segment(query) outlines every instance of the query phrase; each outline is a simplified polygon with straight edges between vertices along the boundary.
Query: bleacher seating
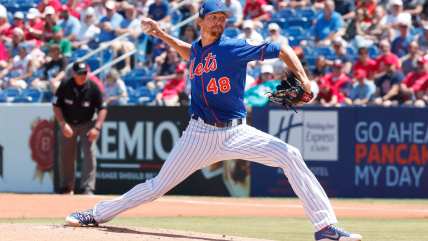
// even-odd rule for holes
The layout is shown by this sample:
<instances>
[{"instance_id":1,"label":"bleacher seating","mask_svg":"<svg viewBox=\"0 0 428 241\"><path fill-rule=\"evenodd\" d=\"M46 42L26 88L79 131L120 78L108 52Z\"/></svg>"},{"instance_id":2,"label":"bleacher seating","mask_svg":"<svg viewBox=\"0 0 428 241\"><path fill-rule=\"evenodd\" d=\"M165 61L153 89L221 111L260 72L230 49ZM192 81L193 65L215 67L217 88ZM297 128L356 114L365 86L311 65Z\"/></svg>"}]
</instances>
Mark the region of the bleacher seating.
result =
<instances>
[{"instance_id":1,"label":"bleacher seating","mask_svg":"<svg viewBox=\"0 0 428 241\"><path fill-rule=\"evenodd\" d=\"M127 86L137 89L138 87L143 86L149 81L153 78L151 76L146 69L142 68L138 68L132 70L124 76L122 78Z\"/></svg>"},{"instance_id":2,"label":"bleacher seating","mask_svg":"<svg viewBox=\"0 0 428 241\"><path fill-rule=\"evenodd\" d=\"M101 62L99 58L94 56L85 61L89 66L92 71L96 70L101 66Z\"/></svg>"},{"instance_id":3,"label":"bleacher seating","mask_svg":"<svg viewBox=\"0 0 428 241\"><path fill-rule=\"evenodd\" d=\"M30 102L41 102L43 98L43 93L39 90L32 88L28 88L24 90L23 90L21 94L19 95L25 98Z\"/></svg>"},{"instance_id":4,"label":"bleacher seating","mask_svg":"<svg viewBox=\"0 0 428 241\"><path fill-rule=\"evenodd\" d=\"M312 22L311 22L305 17L290 17L292 18L288 18L284 21L283 26L286 26L286 28L293 26L298 26L303 28L304 29L308 29L312 27Z\"/></svg>"},{"instance_id":5,"label":"bleacher seating","mask_svg":"<svg viewBox=\"0 0 428 241\"><path fill-rule=\"evenodd\" d=\"M312 7L304 7L302 8L286 8L278 11L273 10L270 20L262 20L263 25L260 29L255 29L265 38L269 36L268 25L273 22L277 23L281 29L281 34L288 38L290 46L294 47L299 46L303 48L306 63L310 69L314 69L316 60L319 56L323 56L330 60L338 59L331 47L322 47L315 41L312 30L315 21L321 14L322 10L317 11ZM152 66L153 60L153 56L158 56L158 48L162 53L164 47L156 48L161 40L142 33L134 43L136 48L136 53L132 57L132 65L137 67L121 77L124 81L128 89L129 103L134 104L145 104L153 101L155 94L146 87L147 82L151 81L156 71ZM18 89L8 88L3 91L0 90L0 102L33 102L46 101L51 98L52 93L45 93L32 89L26 90L21 92ZM0 0L0 4L3 4L7 9L7 17L13 23L13 14L17 11L27 12L29 8L37 7L41 0ZM123 52L113 53L112 48L107 48L90 57L85 59L93 72L111 61ZM73 49L71 57L67 60L70 64L89 53L100 46L99 39L96 39L87 45L91 49ZM183 20L183 14L179 11L175 10L169 13L171 20L171 27ZM348 42L348 46L346 50L347 55L354 61L358 58L357 49L351 47L352 39L345 38ZM227 27L223 34L234 39L243 31L239 28L233 27ZM410 27L410 33L415 36L424 35L423 25L418 25ZM368 48L369 56L374 59L381 53L376 43ZM43 78L43 72L41 68L39 71L34 71L33 75L25 81L29 82L36 78ZM260 68L256 67L249 70L249 74L256 78L260 73ZM112 66L121 69L125 61L122 61ZM176 29L172 34L177 37L182 29ZM105 71L100 73L100 79L104 80ZM69 0L60 0L62 4L67 4ZM274 7L278 7L275 2L270 2ZM240 0L244 7L246 0ZM380 2L379 7L384 5Z\"/></svg>"},{"instance_id":6,"label":"bleacher seating","mask_svg":"<svg viewBox=\"0 0 428 241\"><path fill-rule=\"evenodd\" d=\"M12 0L0 0L0 4L4 5L11 14L14 15L12 14L18 11L25 12L27 12L30 8L38 6L37 5L38 1L32 0L20 0L16 1Z\"/></svg>"},{"instance_id":7,"label":"bleacher seating","mask_svg":"<svg viewBox=\"0 0 428 241\"><path fill-rule=\"evenodd\" d=\"M128 104L133 105L138 104L138 97L136 92L135 89L130 86L127 86L128 100Z\"/></svg>"},{"instance_id":8,"label":"bleacher seating","mask_svg":"<svg viewBox=\"0 0 428 241\"><path fill-rule=\"evenodd\" d=\"M15 98L19 96L21 94L21 90L16 88L8 87L10 88L5 88L0 94L0 102L13 102Z\"/></svg>"},{"instance_id":9,"label":"bleacher seating","mask_svg":"<svg viewBox=\"0 0 428 241\"><path fill-rule=\"evenodd\" d=\"M295 15L299 17L303 17L310 21L311 21L315 20L318 14L313 8L303 8L301 9L296 9L295 14Z\"/></svg>"},{"instance_id":10,"label":"bleacher seating","mask_svg":"<svg viewBox=\"0 0 428 241\"><path fill-rule=\"evenodd\" d=\"M136 88L136 96L138 96L138 103L143 105L151 102L155 99L156 95L156 93L144 86L140 86L137 90Z\"/></svg>"},{"instance_id":11,"label":"bleacher seating","mask_svg":"<svg viewBox=\"0 0 428 241\"><path fill-rule=\"evenodd\" d=\"M371 45L370 47L369 45L368 52L369 56L372 58L376 58L380 53L380 51L376 45Z\"/></svg>"},{"instance_id":12,"label":"bleacher seating","mask_svg":"<svg viewBox=\"0 0 428 241\"><path fill-rule=\"evenodd\" d=\"M349 56L350 56L352 60L355 60L357 57L357 52L352 46L348 46L346 49L346 51L348 55Z\"/></svg>"},{"instance_id":13,"label":"bleacher seating","mask_svg":"<svg viewBox=\"0 0 428 241\"><path fill-rule=\"evenodd\" d=\"M295 16L295 12L294 9L286 8L279 11L277 12L272 15L272 20L277 21L283 21L288 18L294 17Z\"/></svg>"},{"instance_id":14,"label":"bleacher seating","mask_svg":"<svg viewBox=\"0 0 428 241\"><path fill-rule=\"evenodd\" d=\"M4 95L2 90L0 90L0 103L8 102L6 100L6 96Z\"/></svg>"},{"instance_id":15,"label":"bleacher seating","mask_svg":"<svg viewBox=\"0 0 428 241\"><path fill-rule=\"evenodd\" d=\"M40 91L36 89L30 88L29 88L22 90L21 93L12 100L15 103L34 103L41 102L43 98L43 93Z\"/></svg>"},{"instance_id":16,"label":"bleacher seating","mask_svg":"<svg viewBox=\"0 0 428 241\"><path fill-rule=\"evenodd\" d=\"M317 55L321 55L327 58L328 59L333 59L335 58L335 54L332 48L328 47L319 47L314 49L314 54Z\"/></svg>"},{"instance_id":17,"label":"bleacher seating","mask_svg":"<svg viewBox=\"0 0 428 241\"><path fill-rule=\"evenodd\" d=\"M303 28L299 26L291 26L287 28L282 32L287 36L291 36L296 37L305 35L305 32Z\"/></svg>"}]
</instances>

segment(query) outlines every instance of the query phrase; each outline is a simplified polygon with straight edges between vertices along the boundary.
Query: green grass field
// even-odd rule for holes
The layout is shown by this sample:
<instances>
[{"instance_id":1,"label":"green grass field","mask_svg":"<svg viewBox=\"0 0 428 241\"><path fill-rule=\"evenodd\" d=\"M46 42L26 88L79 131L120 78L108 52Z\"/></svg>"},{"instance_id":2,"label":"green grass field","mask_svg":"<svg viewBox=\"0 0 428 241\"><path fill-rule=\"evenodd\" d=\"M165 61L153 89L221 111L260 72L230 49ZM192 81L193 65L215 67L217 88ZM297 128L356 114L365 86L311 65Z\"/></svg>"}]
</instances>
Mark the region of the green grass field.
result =
<instances>
[{"instance_id":1,"label":"green grass field","mask_svg":"<svg viewBox=\"0 0 428 241\"><path fill-rule=\"evenodd\" d=\"M313 240L312 226L307 219L301 218L269 218L233 217L220 218L210 217L163 217L161 218L115 218L109 225L129 226L170 229L191 231L207 233L223 234L236 236L287 241L304 241ZM428 241L428 219L399 219L395 220L381 219L351 219L343 218L341 221L341 226L352 231L361 233L364 237L364 241ZM63 219L0 219L0 223L25 223L48 224L59 224L63 223Z\"/></svg>"}]
</instances>

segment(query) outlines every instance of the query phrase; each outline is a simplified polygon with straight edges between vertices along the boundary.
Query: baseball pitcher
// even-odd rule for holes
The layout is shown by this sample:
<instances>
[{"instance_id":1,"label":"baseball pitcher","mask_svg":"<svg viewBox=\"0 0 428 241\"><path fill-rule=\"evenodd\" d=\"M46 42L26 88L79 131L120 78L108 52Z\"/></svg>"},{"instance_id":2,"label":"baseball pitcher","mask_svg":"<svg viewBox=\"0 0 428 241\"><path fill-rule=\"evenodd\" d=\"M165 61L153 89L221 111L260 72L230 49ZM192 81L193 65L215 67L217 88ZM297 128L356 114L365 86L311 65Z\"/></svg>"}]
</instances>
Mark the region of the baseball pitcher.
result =
<instances>
[{"instance_id":1,"label":"baseball pitcher","mask_svg":"<svg viewBox=\"0 0 428 241\"><path fill-rule=\"evenodd\" d=\"M289 46L279 46L269 42L255 43L240 39L232 39L222 36L228 15L226 8L222 0L205 0L201 5L197 22L200 28L200 39L190 44L170 36L160 28L158 23L150 19L142 19L142 27L146 33L161 39L174 49L186 60L190 62L189 77L191 84L191 102L190 111L191 119L181 138L176 144L156 177L138 185L116 199L98 202L91 210L73 213L66 217L66 224L74 226L95 225L109 221L122 212L137 206L154 200L162 196L197 170L222 160L239 159L249 160L269 166L282 168L293 189L302 202L305 212L315 229L314 240L360 241L362 235L349 233L334 226L337 220L328 198L322 187L306 165L299 150L277 138L254 128L246 124L246 111L243 100L247 62L251 61L278 58L285 62L293 74L295 80L293 84L283 85L273 94L272 99L289 107L295 104L309 102L313 96L311 90L310 83L297 56Z\"/></svg>"}]
</instances>

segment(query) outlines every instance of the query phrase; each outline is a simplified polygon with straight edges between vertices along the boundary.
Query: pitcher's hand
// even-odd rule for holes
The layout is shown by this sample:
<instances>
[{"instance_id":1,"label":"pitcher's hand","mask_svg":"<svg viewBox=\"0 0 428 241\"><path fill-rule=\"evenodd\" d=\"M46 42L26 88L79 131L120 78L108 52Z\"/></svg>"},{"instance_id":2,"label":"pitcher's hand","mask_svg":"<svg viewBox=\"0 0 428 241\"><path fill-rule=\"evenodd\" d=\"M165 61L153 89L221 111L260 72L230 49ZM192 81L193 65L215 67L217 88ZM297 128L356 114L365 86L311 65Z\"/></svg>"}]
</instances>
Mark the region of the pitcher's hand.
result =
<instances>
[{"instance_id":1,"label":"pitcher's hand","mask_svg":"<svg viewBox=\"0 0 428 241\"><path fill-rule=\"evenodd\" d=\"M142 31L150 35L157 37L159 37L159 36L162 31L161 27L160 27L159 23L150 18L143 18L141 21Z\"/></svg>"}]
</instances>

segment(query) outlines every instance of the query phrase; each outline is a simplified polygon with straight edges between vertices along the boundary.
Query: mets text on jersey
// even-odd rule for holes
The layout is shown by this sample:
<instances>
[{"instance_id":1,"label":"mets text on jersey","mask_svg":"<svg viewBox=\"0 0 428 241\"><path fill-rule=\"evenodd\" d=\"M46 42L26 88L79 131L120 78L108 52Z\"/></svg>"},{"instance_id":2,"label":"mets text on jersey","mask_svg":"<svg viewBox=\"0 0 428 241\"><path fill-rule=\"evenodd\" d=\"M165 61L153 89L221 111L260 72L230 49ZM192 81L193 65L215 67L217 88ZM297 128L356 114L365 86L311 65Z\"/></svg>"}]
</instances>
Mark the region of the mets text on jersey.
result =
<instances>
[{"instance_id":1,"label":"mets text on jersey","mask_svg":"<svg viewBox=\"0 0 428 241\"><path fill-rule=\"evenodd\" d=\"M196 76L200 76L204 73L209 73L209 72L217 70L217 66L216 55L214 55L210 52L211 53L208 53L204 60L205 60L204 64L200 63L194 69L195 63L195 58L192 59L189 69L189 75L190 79L193 79L196 74Z\"/></svg>"}]
</instances>

